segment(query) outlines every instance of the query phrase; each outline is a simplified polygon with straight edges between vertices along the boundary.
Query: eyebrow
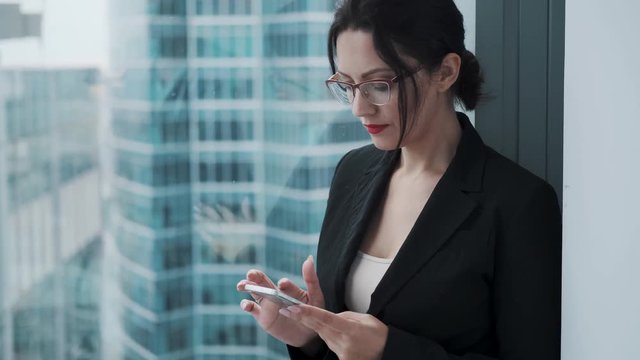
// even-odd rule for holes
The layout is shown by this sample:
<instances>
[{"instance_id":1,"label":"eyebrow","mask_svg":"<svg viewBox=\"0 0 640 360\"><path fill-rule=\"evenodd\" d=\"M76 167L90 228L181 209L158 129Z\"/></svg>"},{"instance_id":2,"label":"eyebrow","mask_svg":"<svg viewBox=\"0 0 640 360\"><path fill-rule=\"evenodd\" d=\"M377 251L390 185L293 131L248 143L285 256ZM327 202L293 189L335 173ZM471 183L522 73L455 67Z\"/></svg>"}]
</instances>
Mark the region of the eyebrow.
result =
<instances>
[{"instance_id":1,"label":"eyebrow","mask_svg":"<svg viewBox=\"0 0 640 360\"><path fill-rule=\"evenodd\" d=\"M361 75L362 78L365 78L373 74L381 72L393 72L393 70L389 68L375 68L366 72ZM351 78L352 78L350 75L337 71L338 74Z\"/></svg>"}]
</instances>

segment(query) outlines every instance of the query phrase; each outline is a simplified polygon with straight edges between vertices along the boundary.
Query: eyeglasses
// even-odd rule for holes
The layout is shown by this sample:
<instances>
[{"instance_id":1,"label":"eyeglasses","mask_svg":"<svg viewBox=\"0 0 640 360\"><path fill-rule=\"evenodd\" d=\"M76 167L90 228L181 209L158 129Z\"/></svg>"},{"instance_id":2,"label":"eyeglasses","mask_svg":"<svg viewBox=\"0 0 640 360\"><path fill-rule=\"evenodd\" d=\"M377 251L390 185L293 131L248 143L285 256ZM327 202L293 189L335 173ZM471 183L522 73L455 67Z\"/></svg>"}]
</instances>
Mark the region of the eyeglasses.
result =
<instances>
[{"instance_id":1,"label":"eyeglasses","mask_svg":"<svg viewBox=\"0 0 640 360\"><path fill-rule=\"evenodd\" d=\"M341 104L348 105L353 103L356 89L359 89L362 96L373 105L380 106L387 104L390 101L392 85L397 82L400 78L413 75L422 69L424 66L419 66L411 72L396 76L389 80L379 79L375 79L364 81L356 84L340 81L335 79L337 72L324 82L331 93Z\"/></svg>"}]
</instances>

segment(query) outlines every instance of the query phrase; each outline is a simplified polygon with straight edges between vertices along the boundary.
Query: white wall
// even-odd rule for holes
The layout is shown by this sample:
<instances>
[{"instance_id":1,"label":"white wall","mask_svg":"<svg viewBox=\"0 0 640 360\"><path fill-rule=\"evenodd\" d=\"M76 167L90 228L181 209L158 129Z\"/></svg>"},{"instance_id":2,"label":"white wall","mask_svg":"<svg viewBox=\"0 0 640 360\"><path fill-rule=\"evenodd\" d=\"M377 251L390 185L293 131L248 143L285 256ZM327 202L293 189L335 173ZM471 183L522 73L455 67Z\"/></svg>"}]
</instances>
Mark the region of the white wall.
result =
<instances>
[{"instance_id":1,"label":"white wall","mask_svg":"<svg viewBox=\"0 0 640 360\"><path fill-rule=\"evenodd\" d=\"M565 116L564 123L564 224L563 301L563 360L640 360L640 21L640 2L633 0L566 0Z\"/></svg>"}]
</instances>

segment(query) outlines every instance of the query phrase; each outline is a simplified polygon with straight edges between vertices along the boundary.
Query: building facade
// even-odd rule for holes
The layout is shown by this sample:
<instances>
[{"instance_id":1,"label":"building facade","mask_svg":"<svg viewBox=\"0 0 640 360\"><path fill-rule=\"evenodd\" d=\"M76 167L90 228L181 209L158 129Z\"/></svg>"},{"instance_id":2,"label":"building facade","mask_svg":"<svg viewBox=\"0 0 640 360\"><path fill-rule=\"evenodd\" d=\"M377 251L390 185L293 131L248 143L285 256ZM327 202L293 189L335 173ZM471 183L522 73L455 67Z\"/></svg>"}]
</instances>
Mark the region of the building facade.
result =
<instances>
[{"instance_id":1,"label":"building facade","mask_svg":"<svg viewBox=\"0 0 640 360\"><path fill-rule=\"evenodd\" d=\"M100 359L99 291L100 287L101 219L99 192L98 147L97 143L98 103L91 90L98 80L98 71L88 68L48 69L14 69L0 68L0 330L0 358L5 360L22 359Z\"/></svg>"},{"instance_id":2,"label":"building facade","mask_svg":"<svg viewBox=\"0 0 640 360\"><path fill-rule=\"evenodd\" d=\"M334 1L178 0L174 1L115 1L112 11L112 67L117 79L112 87L110 103L114 170L110 184L113 190L113 209L107 237L114 250L106 259L115 259L119 273L115 275L118 292L113 311L119 317L118 354L127 359L279 359L285 356L285 347L258 329L252 317L240 311L239 303L246 295L235 292L235 285L252 266L262 269L275 279L285 276L299 282L302 261L315 250L334 166L346 150L363 144L367 137L350 113L328 97L323 81L331 75L326 58L325 41L334 6Z\"/></svg>"},{"instance_id":3,"label":"building facade","mask_svg":"<svg viewBox=\"0 0 640 360\"><path fill-rule=\"evenodd\" d=\"M287 277L299 284L304 283L301 277L301 264L310 255L315 255L319 233L324 214L331 179L337 162L348 150L362 145L369 139L359 123L351 114L351 109L342 107L330 98L323 81L331 75L326 54L327 32L333 17L334 1L262 1L263 75L263 131L265 223L265 266L269 275L276 279ZM286 349L280 342L271 337L267 337L268 353L287 358Z\"/></svg>"}]
</instances>

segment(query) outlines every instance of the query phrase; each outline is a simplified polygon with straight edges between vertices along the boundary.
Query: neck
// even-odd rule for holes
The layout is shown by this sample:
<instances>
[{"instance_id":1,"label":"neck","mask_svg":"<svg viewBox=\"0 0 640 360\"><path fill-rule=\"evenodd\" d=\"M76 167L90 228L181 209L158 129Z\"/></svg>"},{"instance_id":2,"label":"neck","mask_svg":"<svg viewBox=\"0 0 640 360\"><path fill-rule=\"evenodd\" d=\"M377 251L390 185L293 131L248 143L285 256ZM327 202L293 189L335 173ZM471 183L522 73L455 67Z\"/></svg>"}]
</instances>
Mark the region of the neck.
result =
<instances>
[{"instance_id":1,"label":"neck","mask_svg":"<svg viewBox=\"0 0 640 360\"><path fill-rule=\"evenodd\" d=\"M442 175L450 164L455 154L462 132L455 111L451 109L445 112L436 114L435 113L424 132L425 136L407 143L401 148L401 156L400 163L397 170L406 175L416 175L429 174Z\"/></svg>"}]
</instances>

